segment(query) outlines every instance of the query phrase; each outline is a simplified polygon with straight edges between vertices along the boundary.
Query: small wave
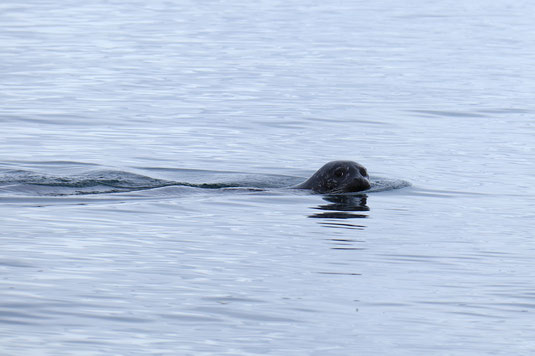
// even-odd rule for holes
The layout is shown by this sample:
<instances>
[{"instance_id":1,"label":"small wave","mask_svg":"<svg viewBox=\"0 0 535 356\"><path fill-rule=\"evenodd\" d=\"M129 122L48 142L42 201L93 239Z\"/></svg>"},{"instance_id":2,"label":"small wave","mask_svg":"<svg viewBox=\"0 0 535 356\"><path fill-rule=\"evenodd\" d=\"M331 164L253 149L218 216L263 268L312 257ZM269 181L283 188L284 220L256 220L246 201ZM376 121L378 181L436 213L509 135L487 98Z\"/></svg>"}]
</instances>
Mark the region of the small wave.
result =
<instances>
[{"instance_id":1,"label":"small wave","mask_svg":"<svg viewBox=\"0 0 535 356\"><path fill-rule=\"evenodd\" d=\"M91 172L83 175L69 176L66 177L41 174L29 171L19 170L6 171L0 178L0 185L13 184L28 184L55 187L78 188L86 188L98 186L105 186L128 189L131 188L151 188L167 184L166 181L126 172L116 171L103 171Z\"/></svg>"},{"instance_id":2,"label":"small wave","mask_svg":"<svg viewBox=\"0 0 535 356\"><path fill-rule=\"evenodd\" d=\"M33 195L56 196L113 193L137 191L173 186L180 186L204 189L243 188L253 188L262 189L277 188L294 184L299 178L283 176L268 175L226 174L222 176L220 172L204 172L207 179L213 178L213 182L202 182L196 183L154 178L139 174L122 171L108 170L91 171L83 174L68 176L58 176L38 173L26 170L0 170L0 192Z\"/></svg>"},{"instance_id":3,"label":"small wave","mask_svg":"<svg viewBox=\"0 0 535 356\"><path fill-rule=\"evenodd\" d=\"M366 193L387 191L399 189L411 186L409 182L403 180L395 179L390 179L377 177L373 177L371 180L371 187Z\"/></svg>"}]
</instances>

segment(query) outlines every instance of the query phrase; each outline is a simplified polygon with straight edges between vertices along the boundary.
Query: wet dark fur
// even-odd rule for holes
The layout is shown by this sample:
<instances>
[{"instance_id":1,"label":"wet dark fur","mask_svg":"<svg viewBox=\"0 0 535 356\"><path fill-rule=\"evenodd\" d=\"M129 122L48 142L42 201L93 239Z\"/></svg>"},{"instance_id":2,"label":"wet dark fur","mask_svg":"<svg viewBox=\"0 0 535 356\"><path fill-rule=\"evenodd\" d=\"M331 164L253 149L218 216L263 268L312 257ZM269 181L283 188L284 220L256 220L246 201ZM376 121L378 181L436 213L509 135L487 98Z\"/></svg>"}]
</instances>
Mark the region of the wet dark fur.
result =
<instances>
[{"instance_id":1,"label":"wet dark fur","mask_svg":"<svg viewBox=\"0 0 535 356\"><path fill-rule=\"evenodd\" d=\"M366 168L356 162L350 161L333 161L326 164L315 173L306 181L294 187L298 189L310 189L315 192L324 194L329 193L357 192L369 189L371 187L368 174Z\"/></svg>"}]
</instances>

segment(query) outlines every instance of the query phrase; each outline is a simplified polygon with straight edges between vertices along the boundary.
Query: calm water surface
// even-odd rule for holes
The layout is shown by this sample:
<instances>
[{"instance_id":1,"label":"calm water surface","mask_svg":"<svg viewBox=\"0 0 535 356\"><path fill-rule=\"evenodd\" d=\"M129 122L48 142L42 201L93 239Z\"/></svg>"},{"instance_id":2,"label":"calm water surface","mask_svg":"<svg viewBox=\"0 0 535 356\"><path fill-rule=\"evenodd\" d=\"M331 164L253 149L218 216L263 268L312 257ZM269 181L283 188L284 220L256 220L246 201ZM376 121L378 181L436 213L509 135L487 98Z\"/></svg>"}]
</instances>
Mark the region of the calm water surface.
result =
<instances>
[{"instance_id":1,"label":"calm water surface","mask_svg":"<svg viewBox=\"0 0 535 356\"><path fill-rule=\"evenodd\" d=\"M198 1L58 2L6 0L0 4L0 304L0 355L437 355L527 355L535 353L535 282L533 224L535 217L535 110L533 102L535 83L534 5L526 1L410 2ZM323 196L284 188L305 179L324 163L336 159L353 159L365 165L377 182L411 182L409 187L369 192L361 196ZM165 185L162 180L192 183L188 185ZM203 183L213 184L213 190L194 186Z\"/></svg>"}]
</instances>

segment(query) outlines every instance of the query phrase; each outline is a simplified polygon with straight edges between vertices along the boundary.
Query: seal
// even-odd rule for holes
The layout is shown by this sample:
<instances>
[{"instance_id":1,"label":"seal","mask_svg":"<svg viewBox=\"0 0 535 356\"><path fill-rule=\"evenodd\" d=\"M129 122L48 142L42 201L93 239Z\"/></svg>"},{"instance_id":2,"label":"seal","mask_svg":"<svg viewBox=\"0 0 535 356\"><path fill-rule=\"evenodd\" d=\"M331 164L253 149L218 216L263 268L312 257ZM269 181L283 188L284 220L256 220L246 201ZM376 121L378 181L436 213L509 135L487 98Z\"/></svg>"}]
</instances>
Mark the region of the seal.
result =
<instances>
[{"instance_id":1,"label":"seal","mask_svg":"<svg viewBox=\"0 0 535 356\"><path fill-rule=\"evenodd\" d=\"M357 192L369 189L371 186L368 173L365 167L354 161L331 161L323 166L306 181L293 187L296 189L310 189L315 192L323 194L330 193L334 193Z\"/></svg>"}]
</instances>

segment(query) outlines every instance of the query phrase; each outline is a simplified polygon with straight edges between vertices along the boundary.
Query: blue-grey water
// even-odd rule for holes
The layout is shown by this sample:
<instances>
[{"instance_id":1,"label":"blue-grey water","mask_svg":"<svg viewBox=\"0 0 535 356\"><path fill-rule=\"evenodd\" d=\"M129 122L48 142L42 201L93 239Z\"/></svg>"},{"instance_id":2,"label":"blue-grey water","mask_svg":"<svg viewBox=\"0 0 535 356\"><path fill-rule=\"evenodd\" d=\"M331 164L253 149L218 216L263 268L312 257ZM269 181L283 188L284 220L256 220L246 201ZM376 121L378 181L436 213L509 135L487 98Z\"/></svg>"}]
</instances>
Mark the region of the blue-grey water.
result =
<instances>
[{"instance_id":1,"label":"blue-grey water","mask_svg":"<svg viewBox=\"0 0 535 356\"><path fill-rule=\"evenodd\" d=\"M0 7L0 355L528 355L535 353L535 232L535 101L535 5L528 1L329 1L25 1L3 0ZM376 189L355 196L326 196L286 188L302 181L323 164L334 159L352 159L368 167Z\"/></svg>"}]
</instances>

